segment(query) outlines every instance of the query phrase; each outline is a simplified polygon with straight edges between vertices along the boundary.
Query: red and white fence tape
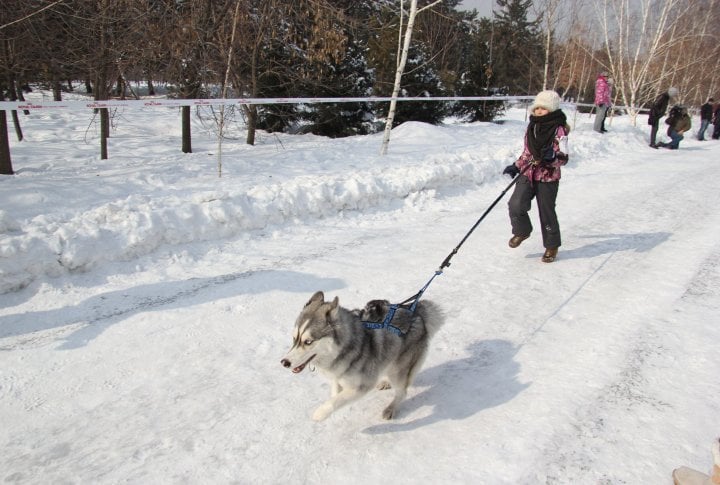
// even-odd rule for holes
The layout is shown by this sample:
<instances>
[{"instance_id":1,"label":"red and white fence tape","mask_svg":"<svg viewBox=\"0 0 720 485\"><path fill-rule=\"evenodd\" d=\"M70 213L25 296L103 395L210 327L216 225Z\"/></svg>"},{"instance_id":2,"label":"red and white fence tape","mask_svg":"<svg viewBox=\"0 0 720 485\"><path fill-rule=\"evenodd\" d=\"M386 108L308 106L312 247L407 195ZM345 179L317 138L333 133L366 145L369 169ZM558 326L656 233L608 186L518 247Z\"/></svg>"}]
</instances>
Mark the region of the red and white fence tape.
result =
<instances>
[{"instance_id":1,"label":"red and white fence tape","mask_svg":"<svg viewBox=\"0 0 720 485\"><path fill-rule=\"evenodd\" d=\"M390 102L393 97L319 97L317 98L235 98L213 99L160 99L152 98L137 100L115 100L89 101L76 100L70 101L46 101L38 102L16 101L0 101L0 110L17 110L70 109L87 108L91 109L123 107L139 108L156 107L207 106L213 106L289 104L347 103L354 102ZM395 99L400 102L413 101L532 101L534 96L473 96L471 97L399 97Z\"/></svg>"},{"instance_id":2,"label":"red and white fence tape","mask_svg":"<svg viewBox=\"0 0 720 485\"><path fill-rule=\"evenodd\" d=\"M116 99L97 101L92 100L48 101L35 102L23 101L0 101L0 110L47 110L115 108L121 107L136 108L199 106L222 106L289 104L349 103L367 102L371 103L392 101L393 97L321 97L301 98L224 98L202 99L183 99L149 98L137 100L122 100ZM399 97L395 99L400 102L423 101L500 101L531 102L535 96L455 96L451 97ZM565 103L574 106L594 107L594 104L569 102ZM624 110L625 106L612 106L617 110ZM641 108L637 111L647 111Z\"/></svg>"}]
</instances>

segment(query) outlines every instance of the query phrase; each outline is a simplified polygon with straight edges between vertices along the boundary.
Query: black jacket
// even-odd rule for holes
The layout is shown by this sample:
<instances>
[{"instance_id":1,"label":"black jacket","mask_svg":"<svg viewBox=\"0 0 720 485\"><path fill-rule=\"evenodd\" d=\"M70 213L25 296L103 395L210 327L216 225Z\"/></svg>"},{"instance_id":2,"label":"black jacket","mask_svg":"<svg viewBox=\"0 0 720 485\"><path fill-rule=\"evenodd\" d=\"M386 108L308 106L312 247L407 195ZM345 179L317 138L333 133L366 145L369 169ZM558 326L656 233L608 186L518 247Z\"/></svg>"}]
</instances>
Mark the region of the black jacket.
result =
<instances>
[{"instance_id":1,"label":"black jacket","mask_svg":"<svg viewBox=\"0 0 720 485\"><path fill-rule=\"evenodd\" d=\"M701 113L701 120L711 120L713 117L713 106L708 102L701 106L700 115Z\"/></svg>"},{"instance_id":2,"label":"black jacket","mask_svg":"<svg viewBox=\"0 0 720 485\"><path fill-rule=\"evenodd\" d=\"M669 101L670 97L667 93L661 94L652 105L648 119L648 124L652 125L658 122L665 115Z\"/></svg>"}]
</instances>

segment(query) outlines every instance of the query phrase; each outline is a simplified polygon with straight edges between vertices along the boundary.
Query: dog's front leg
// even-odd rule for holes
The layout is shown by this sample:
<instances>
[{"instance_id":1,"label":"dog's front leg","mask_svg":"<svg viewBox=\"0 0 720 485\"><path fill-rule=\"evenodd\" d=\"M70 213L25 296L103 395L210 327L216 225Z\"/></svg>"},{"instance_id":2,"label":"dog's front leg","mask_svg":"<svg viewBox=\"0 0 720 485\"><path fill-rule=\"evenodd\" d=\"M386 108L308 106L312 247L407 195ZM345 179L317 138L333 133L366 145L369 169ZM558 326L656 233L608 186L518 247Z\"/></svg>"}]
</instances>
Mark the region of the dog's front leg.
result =
<instances>
[{"instance_id":1,"label":"dog's front leg","mask_svg":"<svg viewBox=\"0 0 720 485\"><path fill-rule=\"evenodd\" d=\"M343 406L357 399L368 392L369 389L356 389L342 388L339 392L317 408L313 414L312 419L315 421L321 421L325 419L333 412Z\"/></svg>"},{"instance_id":2,"label":"dog's front leg","mask_svg":"<svg viewBox=\"0 0 720 485\"><path fill-rule=\"evenodd\" d=\"M383 419L388 420L392 419L394 417L396 408L398 404L404 400L407 394L407 388L404 386L399 386L395 385L395 395L393 401L383 410L382 417Z\"/></svg>"}]
</instances>

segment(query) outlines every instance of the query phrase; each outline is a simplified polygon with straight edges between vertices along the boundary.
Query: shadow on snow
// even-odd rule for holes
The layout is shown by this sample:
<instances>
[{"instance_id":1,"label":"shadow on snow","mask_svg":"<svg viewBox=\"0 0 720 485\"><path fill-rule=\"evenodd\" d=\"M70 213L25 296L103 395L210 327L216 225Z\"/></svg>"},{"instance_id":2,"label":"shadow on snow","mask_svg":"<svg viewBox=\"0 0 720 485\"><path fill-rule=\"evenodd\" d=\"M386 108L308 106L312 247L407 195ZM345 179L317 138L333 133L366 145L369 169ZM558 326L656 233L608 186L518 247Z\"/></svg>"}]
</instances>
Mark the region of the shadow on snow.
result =
<instances>
[{"instance_id":1,"label":"shadow on snow","mask_svg":"<svg viewBox=\"0 0 720 485\"><path fill-rule=\"evenodd\" d=\"M118 323L129 316L142 312L188 307L242 294L255 294L273 290L309 293L319 289L336 290L345 287L343 280L335 278L324 278L309 274L290 271L262 270L231 273L207 278L192 278L187 280L149 284L96 295L71 308L66 307L43 311L9 315L0 318L0 339L23 336L42 331L57 330L64 342L60 348L65 350L82 347L98 336L111 325ZM84 324L68 334L64 328L75 324ZM47 340L46 334L38 339Z\"/></svg>"},{"instance_id":2,"label":"shadow on snow","mask_svg":"<svg viewBox=\"0 0 720 485\"><path fill-rule=\"evenodd\" d=\"M419 413L422 408L429 407L433 410L428 414L408 422L401 423L389 422L367 428L362 432L373 435L409 431L438 422L446 420L462 420L483 410L495 407L510 401L531 385L527 383L520 383L517 378L521 366L513 359L520 348L507 340L485 340L473 343L466 349L471 353L468 357L445 362L434 367L421 371L412 387L425 387L426 389L401 403L398 408L398 414L401 419L405 416Z\"/></svg>"},{"instance_id":3,"label":"shadow on snow","mask_svg":"<svg viewBox=\"0 0 720 485\"><path fill-rule=\"evenodd\" d=\"M603 234L580 236L577 239L595 239L596 241L590 243L576 248L568 249L561 248L559 255L558 260L564 260L582 258L589 258L624 251L647 252L667 241L672 234L667 232L657 232L655 233L617 234ZM542 253L533 253L526 256L528 258L539 258Z\"/></svg>"}]
</instances>

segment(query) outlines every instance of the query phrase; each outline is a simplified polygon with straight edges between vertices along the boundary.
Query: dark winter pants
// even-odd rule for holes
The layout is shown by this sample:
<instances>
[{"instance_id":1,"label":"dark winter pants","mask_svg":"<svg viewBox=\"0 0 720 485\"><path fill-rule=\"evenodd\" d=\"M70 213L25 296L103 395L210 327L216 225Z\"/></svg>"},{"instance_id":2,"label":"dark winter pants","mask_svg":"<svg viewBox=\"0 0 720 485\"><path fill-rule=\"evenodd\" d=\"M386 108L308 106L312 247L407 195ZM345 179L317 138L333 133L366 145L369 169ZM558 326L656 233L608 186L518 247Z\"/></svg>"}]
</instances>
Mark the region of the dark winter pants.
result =
<instances>
[{"instance_id":1,"label":"dark winter pants","mask_svg":"<svg viewBox=\"0 0 720 485\"><path fill-rule=\"evenodd\" d=\"M705 132L708 127L710 123L710 120L706 119L702 119L701 121L701 125L697 136L698 140L702 141L705 139L704 136Z\"/></svg>"},{"instance_id":2,"label":"dark winter pants","mask_svg":"<svg viewBox=\"0 0 720 485\"><path fill-rule=\"evenodd\" d=\"M608 107L605 105L598 105L596 113L594 123L594 131L601 133L606 130L604 124L607 115Z\"/></svg>"},{"instance_id":3,"label":"dark winter pants","mask_svg":"<svg viewBox=\"0 0 720 485\"><path fill-rule=\"evenodd\" d=\"M668 134L671 139L671 141L667 146L668 148L673 149L678 149L679 147L680 142L684 139L683 135L678 133L677 131L670 129L669 131L668 129Z\"/></svg>"},{"instance_id":4,"label":"dark winter pants","mask_svg":"<svg viewBox=\"0 0 720 485\"><path fill-rule=\"evenodd\" d=\"M650 142L650 146L654 146L657 144L656 141L657 134L659 127L659 120L651 124Z\"/></svg>"},{"instance_id":5,"label":"dark winter pants","mask_svg":"<svg viewBox=\"0 0 720 485\"><path fill-rule=\"evenodd\" d=\"M524 236L529 236L533 228L528 213L531 208L532 199L536 197L542 231L544 248L558 248L561 244L561 238L559 225L555 209L555 205L559 187L559 181L551 182L533 182L532 186L527 176L521 175L519 178L508 204L513 235Z\"/></svg>"}]
</instances>

